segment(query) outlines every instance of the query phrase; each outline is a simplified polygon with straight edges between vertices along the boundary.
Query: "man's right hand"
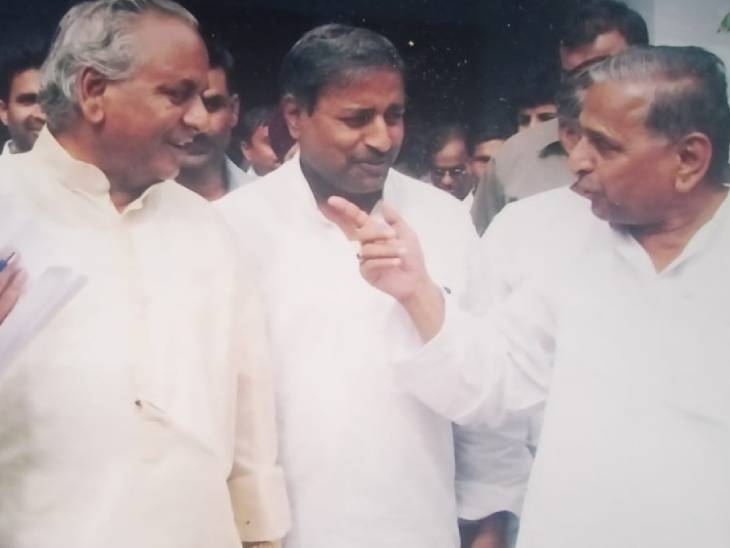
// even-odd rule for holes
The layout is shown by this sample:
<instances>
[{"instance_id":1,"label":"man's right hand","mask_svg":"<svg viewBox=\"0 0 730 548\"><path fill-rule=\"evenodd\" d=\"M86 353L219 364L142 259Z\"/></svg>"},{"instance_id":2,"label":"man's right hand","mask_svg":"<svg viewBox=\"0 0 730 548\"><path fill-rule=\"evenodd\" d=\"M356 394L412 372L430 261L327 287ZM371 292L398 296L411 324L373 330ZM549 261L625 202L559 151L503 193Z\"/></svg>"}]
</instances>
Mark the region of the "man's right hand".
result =
<instances>
[{"instance_id":1,"label":"man's right hand","mask_svg":"<svg viewBox=\"0 0 730 548\"><path fill-rule=\"evenodd\" d=\"M23 290L28 275L18 267L17 260L9 265L0 272L0 325L12 310L17 302Z\"/></svg>"}]
</instances>

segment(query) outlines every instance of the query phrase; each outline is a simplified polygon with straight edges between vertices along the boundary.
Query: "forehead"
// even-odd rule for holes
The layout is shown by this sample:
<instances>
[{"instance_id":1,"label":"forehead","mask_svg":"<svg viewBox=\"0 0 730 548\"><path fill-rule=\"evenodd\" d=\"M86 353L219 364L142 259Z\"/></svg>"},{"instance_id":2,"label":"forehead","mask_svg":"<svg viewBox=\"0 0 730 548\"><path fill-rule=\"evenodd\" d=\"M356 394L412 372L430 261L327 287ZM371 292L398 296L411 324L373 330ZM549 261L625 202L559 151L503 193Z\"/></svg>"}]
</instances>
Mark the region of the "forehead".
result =
<instances>
[{"instance_id":1,"label":"forehead","mask_svg":"<svg viewBox=\"0 0 730 548\"><path fill-rule=\"evenodd\" d=\"M150 13L140 16L133 31L136 49L139 53L139 64L138 75L172 78L176 80L189 79L205 83L208 71L208 60L206 48L196 29L176 18L159 14Z\"/></svg>"},{"instance_id":2,"label":"forehead","mask_svg":"<svg viewBox=\"0 0 730 548\"><path fill-rule=\"evenodd\" d=\"M556 105L552 103L545 103L545 104L529 107L521 108L520 111L521 114L535 115L543 113L555 113L557 109Z\"/></svg>"},{"instance_id":3,"label":"forehead","mask_svg":"<svg viewBox=\"0 0 730 548\"><path fill-rule=\"evenodd\" d=\"M574 69L584 64L593 59L615 55L628 47L624 36L615 30L598 35L594 41L589 44L570 49L561 47L560 50L561 68L566 72Z\"/></svg>"},{"instance_id":4,"label":"forehead","mask_svg":"<svg viewBox=\"0 0 730 548\"><path fill-rule=\"evenodd\" d=\"M29 93L28 92L34 93L38 91L40 87L40 71L34 68L30 68L19 72L14 75L11 82L11 94Z\"/></svg>"},{"instance_id":5,"label":"forehead","mask_svg":"<svg viewBox=\"0 0 730 548\"><path fill-rule=\"evenodd\" d=\"M476 157L477 156L484 155L493 156L499 148L504 142L503 140L499 139L493 139L479 143L476 147L474 151Z\"/></svg>"},{"instance_id":6,"label":"forehead","mask_svg":"<svg viewBox=\"0 0 730 548\"><path fill-rule=\"evenodd\" d=\"M462 138L454 137L447 142L434 156L433 161L435 165L452 162L464 162L468 157L468 153L466 143Z\"/></svg>"},{"instance_id":7,"label":"forehead","mask_svg":"<svg viewBox=\"0 0 730 548\"><path fill-rule=\"evenodd\" d=\"M335 80L323 87L318 95L316 108L325 102L351 106L355 108L370 108L387 107L394 104L403 104L405 100L405 93L402 73L392 69L379 67L342 74Z\"/></svg>"},{"instance_id":8,"label":"forehead","mask_svg":"<svg viewBox=\"0 0 730 548\"><path fill-rule=\"evenodd\" d=\"M655 89L650 84L642 83L620 82L609 81L594 84L586 91L580 120L581 126L585 129L607 134L615 137L646 133L645 123L653 97Z\"/></svg>"},{"instance_id":9,"label":"forehead","mask_svg":"<svg viewBox=\"0 0 730 548\"><path fill-rule=\"evenodd\" d=\"M230 92L225 71L221 68L213 68L208 71L207 89L204 92L204 96L230 95Z\"/></svg>"}]
</instances>

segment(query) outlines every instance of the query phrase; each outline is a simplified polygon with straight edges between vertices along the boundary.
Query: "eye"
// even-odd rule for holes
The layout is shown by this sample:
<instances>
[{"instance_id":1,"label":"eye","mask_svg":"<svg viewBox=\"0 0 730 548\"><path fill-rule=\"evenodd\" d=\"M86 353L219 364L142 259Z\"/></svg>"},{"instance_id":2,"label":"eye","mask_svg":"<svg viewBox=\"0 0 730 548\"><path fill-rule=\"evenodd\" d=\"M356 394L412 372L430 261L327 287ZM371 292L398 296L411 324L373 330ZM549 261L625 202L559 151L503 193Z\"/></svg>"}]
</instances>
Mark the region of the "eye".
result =
<instances>
[{"instance_id":1,"label":"eye","mask_svg":"<svg viewBox=\"0 0 730 548\"><path fill-rule=\"evenodd\" d=\"M394 108L387 111L385 115L385 120L387 124L391 126L400 124L403 120L404 116L404 110L401 108Z\"/></svg>"},{"instance_id":2,"label":"eye","mask_svg":"<svg viewBox=\"0 0 730 548\"><path fill-rule=\"evenodd\" d=\"M341 118L342 121L347 125L352 128L361 128L367 125L372 119L374 115L370 112L366 111L364 112L360 112Z\"/></svg>"},{"instance_id":3,"label":"eye","mask_svg":"<svg viewBox=\"0 0 730 548\"><path fill-rule=\"evenodd\" d=\"M544 112L546 113L541 113L538 115L538 119L543 122L548 121L553 119L557 117L556 113L550 112Z\"/></svg>"},{"instance_id":4,"label":"eye","mask_svg":"<svg viewBox=\"0 0 730 548\"><path fill-rule=\"evenodd\" d=\"M190 101L195 93L195 89L193 85L185 83L172 86L164 86L160 89L164 95L167 96L171 103L178 106Z\"/></svg>"},{"instance_id":5,"label":"eye","mask_svg":"<svg viewBox=\"0 0 730 548\"><path fill-rule=\"evenodd\" d=\"M227 102L225 98L221 96L217 95L215 96L207 97L203 96L202 100L205 107L208 112L211 113L217 112L223 109L227 106Z\"/></svg>"}]
</instances>

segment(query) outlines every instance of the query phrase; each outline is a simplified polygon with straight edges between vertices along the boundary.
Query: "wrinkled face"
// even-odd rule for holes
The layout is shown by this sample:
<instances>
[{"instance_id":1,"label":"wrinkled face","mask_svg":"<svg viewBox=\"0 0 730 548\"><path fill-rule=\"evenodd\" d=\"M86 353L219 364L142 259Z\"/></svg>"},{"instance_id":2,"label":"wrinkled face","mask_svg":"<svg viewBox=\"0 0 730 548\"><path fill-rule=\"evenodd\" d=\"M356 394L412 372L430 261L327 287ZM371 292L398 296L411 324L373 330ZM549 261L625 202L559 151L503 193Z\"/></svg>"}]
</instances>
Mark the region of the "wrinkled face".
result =
<instances>
[{"instance_id":1,"label":"wrinkled face","mask_svg":"<svg viewBox=\"0 0 730 548\"><path fill-rule=\"evenodd\" d=\"M208 64L206 48L196 30L174 18L150 14L140 17L135 35L135 43L141 57L139 66L131 77L122 81L106 82L102 98L103 119L99 136L102 141L102 147L108 151L109 170L129 191L143 189L156 182L176 177L186 153L186 148L205 127L208 114L202 103L201 94L208 84Z\"/></svg>"},{"instance_id":2,"label":"wrinkled face","mask_svg":"<svg viewBox=\"0 0 730 548\"><path fill-rule=\"evenodd\" d=\"M591 200L593 213L600 218L619 225L647 225L660 223L676 196L675 187L676 175L680 160L676 148L667 138L652 133L644 126L654 92L653 86L646 84L633 84L614 82L605 82L592 85L587 92L582 113L580 117L581 137L570 153L570 166L579 178L572 189Z\"/></svg>"},{"instance_id":3,"label":"wrinkled face","mask_svg":"<svg viewBox=\"0 0 730 548\"><path fill-rule=\"evenodd\" d=\"M343 83L330 84L322 90L310 115L305 106L285 107L285 114L292 136L299 141L301 163L310 171L334 188L352 195L368 194L382 190L388 171L397 158L404 136L403 116L405 107L404 85L401 73L387 68L374 68L357 74Z\"/></svg>"},{"instance_id":4,"label":"wrinkled face","mask_svg":"<svg viewBox=\"0 0 730 548\"><path fill-rule=\"evenodd\" d=\"M15 149L19 152L24 152L31 149L40 131L45 124L46 118L39 102L40 80L40 72L36 69L28 69L15 75L12 80L7 103L0 101L0 118L7 127Z\"/></svg>"},{"instance_id":5,"label":"wrinkled face","mask_svg":"<svg viewBox=\"0 0 730 548\"><path fill-rule=\"evenodd\" d=\"M598 35L592 43L572 49L561 47L560 52L561 66L564 72L570 71L595 59L603 57L612 56L628 48L625 38L617 31L614 30Z\"/></svg>"},{"instance_id":6,"label":"wrinkled face","mask_svg":"<svg viewBox=\"0 0 730 548\"><path fill-rule=\"evenodd\" d=\"M241 141L241 151L252 167L257 175L262 176L272 171L282 164L273 149L271 145L268 126L258 126L254 132L249 142Z\"/></svg>"},{"instance_id":7,"label":"wrinkled face","mask_svg":"<svg viewBox=\"0 0 730 548\"><path fill-rule=\"evenodd\" d=\"M523 131L539 124L556 118L557 114L556 104L548 103L532 107L520 109L518 113L518 131Z\"/></svg>"},{"instance_id":8,"label":"wrinkled face","mask_svg":"<svg viewBox=\"0 0 730 548\"><path fill-rule=\"evenodd\" d=\"M230 92L224 69L215 68L208 71L208 84L202 95L202 100L206 113L206 119L199 132L195 136L192 142L185 147L185 154L182 165L182 169L199 167L221 161L230 142L232 130L238 122L238 97Z\"/></svg>"},{"instance_id":9,"label":"wrinkled face","mask_svg":"<svg viewBox=\"0 0 730 548\"><path fill-rule=\"evenodd\" d=\"M471 159L470 170L474 176L481 180L481 179L485 178L489 170L489 163L499 149L505 141L501 139L492 139L490 140L479 143L475 146L473 155Z\"/></svg>"},{"instance_id":10,"label":"wrinkled face","mask_svg":"<svg viewBox=\"0 0 730 548\"><path fill-rule=\"evenodd\" d=\"M469 170L469 158L467 146L462 138L452 138L432 157L430 167L430 177L433 185L452 194L459 199L464 199L473 188L473 177Z\"/></svg>"}]
</instances>

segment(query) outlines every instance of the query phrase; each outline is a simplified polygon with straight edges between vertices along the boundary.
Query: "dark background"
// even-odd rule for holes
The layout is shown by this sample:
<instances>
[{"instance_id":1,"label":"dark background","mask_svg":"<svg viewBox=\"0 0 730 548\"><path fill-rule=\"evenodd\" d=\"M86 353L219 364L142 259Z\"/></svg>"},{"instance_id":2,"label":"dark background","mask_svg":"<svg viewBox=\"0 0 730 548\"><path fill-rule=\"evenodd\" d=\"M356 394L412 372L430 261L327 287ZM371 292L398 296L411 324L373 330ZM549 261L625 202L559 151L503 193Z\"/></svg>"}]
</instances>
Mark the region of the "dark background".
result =
<instances>
[{"instance_id":1,"label":"dark background","mask_svg":"<svg viewBox=\"0 0 730 548\"><path fill-rule=\"evenodd\" d=\"M181 0L198 18L205 32L216 36L231 49L237 61L237 77L243 108L276 101L276 76L282 57L299 36L312 27L329 22L338 22L371 28L389 37L402 53L409 68L407 130L410 144L438 121L459 121L471 124L509 125L513 117L512 100L540 70L549 67L557 68L557 30L567 8L573 0ZM59 18L75 0L0 0L0 41L25 29L41 30L51 35Z\"/></svg>"}]
</instances>

